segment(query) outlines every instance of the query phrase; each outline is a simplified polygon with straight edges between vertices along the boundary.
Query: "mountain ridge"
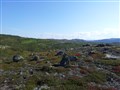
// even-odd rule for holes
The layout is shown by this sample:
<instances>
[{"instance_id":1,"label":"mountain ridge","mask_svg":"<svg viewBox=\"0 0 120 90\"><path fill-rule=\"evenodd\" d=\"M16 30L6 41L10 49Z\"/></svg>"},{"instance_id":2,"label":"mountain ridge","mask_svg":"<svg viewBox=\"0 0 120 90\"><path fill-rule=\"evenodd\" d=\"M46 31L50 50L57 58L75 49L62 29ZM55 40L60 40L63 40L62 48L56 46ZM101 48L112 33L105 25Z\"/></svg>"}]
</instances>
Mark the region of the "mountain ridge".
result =
<instances>
[{"instance_id":1,"label":"mountain ridge","mask_svg":"<svg viewBox=\"0 0 120 90\"><path fill-rule=\"evenodd\" d=\"M92 42L105 43L120 43L120 38L107 38L105 39L92 40L78 39L69 39L71 40L65 39L42 39L43 40L56 40L54 41L58 40L56 41L61 41L61 43L71 42L75 43L73 42ZM35 39L37 39L42 40L40 39L42 38L35 38L27 37L23 37L15 35L4 34L0 34L0 37L9 37L22 38Z\"/></svg>"}]
</instances>

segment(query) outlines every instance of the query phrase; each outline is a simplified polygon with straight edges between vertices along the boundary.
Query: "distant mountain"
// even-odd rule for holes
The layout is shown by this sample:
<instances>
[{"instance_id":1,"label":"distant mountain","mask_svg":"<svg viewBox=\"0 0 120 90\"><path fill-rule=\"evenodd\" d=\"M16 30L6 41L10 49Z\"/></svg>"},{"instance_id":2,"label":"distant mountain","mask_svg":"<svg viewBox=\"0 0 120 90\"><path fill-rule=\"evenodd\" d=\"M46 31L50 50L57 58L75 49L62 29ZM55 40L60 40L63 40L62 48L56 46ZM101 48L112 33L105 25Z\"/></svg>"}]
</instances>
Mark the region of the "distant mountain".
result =
<instances>
[{"instance_id":1,"label":"distant mountain","mask_svg":"<svg viewBox=\"0 0 120 90\"><path fill-rule=\"evenodd\" d=\"M91 42L104 43L120 43L120 38L109 38L111 39L107 39L95 40L86 40L80 39L76 39L68 40L75 43L75 42L79 42L77 43L82 42Z\"/></svg>"},{"instance_id":2,"label":"distant mountain","mask_svg":"<svg viewBox=\"0 0 120 90\"><path fill-rule=\"evenodd\" d=\"M120 38L113 38L107 39L95 40L91 40L77 39L70 39L72 40L65 39L39 39L31 38L23 37L12 35L0 34L0 36L1 40L5 42L5 41L10 42L8 41L13 42L14 42L14 40L18 41L18 40L22 39L21 40L25 39L29 39L35 41L35 40L42 41L46 41L47 40L48 42L51 41L59 43L84 43L93 42L97 43L95 42L100 43L120 43Z\"/></svg>"},{"instance_id":3,"label":"distant mountain","mask_svg":"<svg viewBox=\"0 0 120 90\"><path fill-rule=\"evenodd\" d=\"M120 38L109 38L111 39L106 39L98 40L94 40L91 42L95 42L108 43L120 43Z\"/></svg>"},{"instance_id":4,"label":"distant mountain","mask_svg":"<svg viewBox=\"0 0 120 90\"><path fill-rule=\"evenodd\" d=\"M86 40L80 39L73 39L70 41L77 42L86 42Z\"/></svg>"}]
</instances>

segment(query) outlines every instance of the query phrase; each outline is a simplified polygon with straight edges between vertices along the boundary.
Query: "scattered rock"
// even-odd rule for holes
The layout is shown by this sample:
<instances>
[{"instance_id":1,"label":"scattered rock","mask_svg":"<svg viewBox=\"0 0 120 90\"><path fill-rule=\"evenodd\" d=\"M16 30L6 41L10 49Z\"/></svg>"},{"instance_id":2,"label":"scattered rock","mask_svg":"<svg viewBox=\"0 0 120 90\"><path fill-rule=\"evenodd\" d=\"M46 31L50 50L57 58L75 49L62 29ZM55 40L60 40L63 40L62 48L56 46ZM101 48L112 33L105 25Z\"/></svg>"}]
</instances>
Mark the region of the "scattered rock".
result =
<instances>
[{"instance_id":1,"label":"scattered rock","mask_svg":"<svg viewBox=\"0 0 120 90\"><path fill-rule=\"evenodd\" d=\"M16 62L17 62L24 59L22 56L18 55L14 55L13 57L13 61Z\"/></svg>"}]
</instances>

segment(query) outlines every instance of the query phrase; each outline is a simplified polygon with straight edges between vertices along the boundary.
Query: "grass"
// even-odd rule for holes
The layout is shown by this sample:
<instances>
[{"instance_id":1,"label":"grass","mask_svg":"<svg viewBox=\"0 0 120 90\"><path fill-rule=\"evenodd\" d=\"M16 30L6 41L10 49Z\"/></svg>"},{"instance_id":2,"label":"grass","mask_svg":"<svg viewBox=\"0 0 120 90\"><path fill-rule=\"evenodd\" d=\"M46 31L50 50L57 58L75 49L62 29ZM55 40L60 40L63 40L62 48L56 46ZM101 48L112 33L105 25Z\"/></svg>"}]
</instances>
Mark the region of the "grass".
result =
<instances>
[{"instance_id":1,"label":"grass","mask_svg":"<svg viewBox=\"0 0 120 90\"><path fill-rule=\"evenodd\" d=\"M110 65L115 66L120 65L120 60L98 60L100 61L96 61L98 62L105 65Z\"/></svg>"},{"instance_id":2,"label":"grass","mask_svg":"<svg viewBox=\"0 0 120 90\"><path fill-rule=\"evenodd\" d=\"M101 84L105 82L106 80L106 74L102 72L98 71L94 71L96 72L93 72L82 78L85 82L95 82L99 84Z\"/></svg>"}]
</instances>

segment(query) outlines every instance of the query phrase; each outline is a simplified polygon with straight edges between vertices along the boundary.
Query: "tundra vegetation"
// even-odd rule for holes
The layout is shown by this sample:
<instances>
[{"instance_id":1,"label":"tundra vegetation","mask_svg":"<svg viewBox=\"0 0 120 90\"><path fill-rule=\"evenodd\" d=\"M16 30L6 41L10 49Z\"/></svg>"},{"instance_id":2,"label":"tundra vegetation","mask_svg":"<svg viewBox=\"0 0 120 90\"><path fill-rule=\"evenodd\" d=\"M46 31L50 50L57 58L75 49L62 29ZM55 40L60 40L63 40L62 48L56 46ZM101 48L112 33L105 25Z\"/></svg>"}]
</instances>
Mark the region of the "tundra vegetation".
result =
<instances>
[{"instance_id":1,"label":"tundra vegetation","mask_svg":"<svg viewBox=\"0 0 120 90\"><path fill-rule=\"evenodd\" d=\"M104 43L80 41L78 42L70 40L42 39L25 38L17 36L4 35L0 35L0 90L120 90L120 44L118 43L112 43L108 44ZM54 64L58 64L61 60L62 56L55 56L55 54L60 50L62 50L70 56L76 56L78 60L74 61L70 61L69 65L67 66L54 66Z\"/></svg>"}]
</instances>

